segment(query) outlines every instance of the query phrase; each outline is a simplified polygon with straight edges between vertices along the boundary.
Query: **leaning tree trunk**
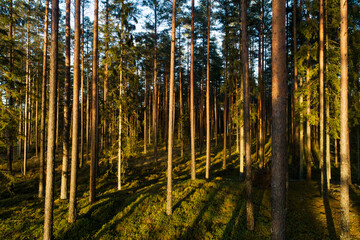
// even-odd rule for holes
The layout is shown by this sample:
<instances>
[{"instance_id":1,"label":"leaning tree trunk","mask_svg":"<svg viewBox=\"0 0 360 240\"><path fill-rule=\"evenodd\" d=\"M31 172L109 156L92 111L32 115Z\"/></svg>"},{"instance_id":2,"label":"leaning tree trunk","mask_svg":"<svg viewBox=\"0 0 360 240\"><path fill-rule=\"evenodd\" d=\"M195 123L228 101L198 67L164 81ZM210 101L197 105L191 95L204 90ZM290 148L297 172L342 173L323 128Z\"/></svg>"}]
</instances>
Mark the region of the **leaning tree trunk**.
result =
<instances>
[{"instance_id":1,"label":"leaning tree trunk","mask_svg":"<svg viewBox=\"0 0 360 240\"><path fill-rule=\"evenodd\" d=\"M285 239L286 229L286 187L287 165L287 158L286 121L287 115L286 111L287 105L287 97L288 93L287 86L286 55L285 32L285 0L273 0L272 5L273 14L272 27L273 30L272 35L272 104L272 161L271 184L272 201L271 212L271 221L272 239L276 240Z\"/></svg>"},{"instance_id":2,"label":"leaning tree trunk","mask_svg":"<svg viewBox=\"0 0 360 240\"><path fill-rule=\"evenodd\" d=\"M348 49L348 45L347 41L348 35L348 29L347 8L347 0L340 0L340 63L341 74L340 91L340 96L341 100L340 107L340 158L341 164L340 191L341 225L341 230L340 239L350 239L349 205L349 185L350 175L349 177L350 170L349 141L348 116Z\"/></svg>"},{"instance_id":3,"label":"leaning tree trunk","mask_svg":"<svg viewBox=\"0 0 360 240\"><path fill-rule=\"evenodd\" d=\"M78 129L79 125L78 121L79 117L79 91L80 69L80 8L80 0L75 0L75 26L74 61L74 72L73 95L72 122L72 145L71 168L70 191L69 211L69 215L68 220L71 223L75 221L76 217L76 196L77 178L78 156Z\"/></svg>"},{"instance_id":4,"label":"leaning tree trunk","mask_svg":"<svg viewBox=\"0 0 360 240\"><path fill-rule=\"evenodd\" d=\"M44 222L44 234L43 236L44 240L48 240L52 239L53 235L53 212L54 190L54 174L55 166L54 162L55 158L55 137L56 113L57 77L58 53L58 25L59 19L58 15L59 9L59 4L58 0L52 0L52 7L51 38L50 63L50 83L49 106L48 133L47 142L47 160L46 183L45 199Z\"/></svg>"},{"instance_id":5,"label":"leaning tree trunk","mask_svg":"<svg viewBox=\"0 0 360 240\"><path fill-rule=\"evenodd\" d=\"M244 123L245 151L246 173L245 179L246 191L246 200L247 202L246 207L247 229L250 230L254 230L254 209L252 196L252 192L251 165L251 149L250 126L250 93L249 70L248 43L247 34L247 26L246 22L247 18L247 0L241 0L241 12L242 34L242 56L243 70L244 92Z\"/></svg>"}]
</instances>

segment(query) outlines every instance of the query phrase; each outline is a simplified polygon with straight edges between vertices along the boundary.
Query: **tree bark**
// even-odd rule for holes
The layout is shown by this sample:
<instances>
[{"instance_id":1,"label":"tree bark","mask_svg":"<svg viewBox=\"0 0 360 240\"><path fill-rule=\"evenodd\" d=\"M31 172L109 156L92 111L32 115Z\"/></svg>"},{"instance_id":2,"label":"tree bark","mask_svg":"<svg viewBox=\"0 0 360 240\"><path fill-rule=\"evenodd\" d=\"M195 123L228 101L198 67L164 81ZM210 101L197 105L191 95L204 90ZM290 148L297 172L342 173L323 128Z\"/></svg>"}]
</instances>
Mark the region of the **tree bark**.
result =
<instances>
[{"instance_id":1,"label":"tree bark","mask_svg":"<svg viewBox=\"0 0 360 240\"><path fill-rule=\"evenodd\" d=\"M324 29L324 1L320 0L320 15L319 38L319 46L320 50L319 55L319 73L320 83L319 90L320 88L319 98L320 96L319 104L320 112L319 116L320 128L320 162L322 162L321 171L321 182L323 194L327 194L327 169L328 167L326 161L326 156L325 152L326 148L325 133L326 135L325 116L326 112L325 105L325 95L324 91L325 89L324 76L325 66L324 43L324 38L325 34Z\"/></svg>"},{"instance_id":2,"label":"tree bark","mask_svg":"<svg viewBox=\"0 0 360 240\"><path fill-rule=\"evenodd\" d=\"M48 240L52 239L53 235L53 212L54 190L54 171L55 163L54 165L55 155L55 137L56 131L55 127L56 121L56 110L57 80L58 50L58 25L59 19L58 15L59 9L59 4L58 0L52 0L52 8L51 35L51 39L50 62L50 83L49 106L48 133L47 142L48 149L47 150L47 160L46 183L45 199L44 222L44 240Z\"/></svg>"},{"instance_id":3,"label":"tree bark","mask_svg":"<svg viewBox=\"0 0 360 240\"><path fill-rule=\"evenodd\" d=\"M68 199L67 193L68 171L69 143L70 121L69 123L70 118L69 114L70 100L70 30L71 26L70 25L70 16L71 0L66 0L66 27L65 32L66 38L65 61L65 82L64 91L65 89L64 98L65 103L64 108L64 120L63 143L63 154L62 165L61 184L61 188L60 199ZM74 101L73 106L76 104Z\"/></svg>"},{"instance_id":4,"label":"tree bark","mask_svg":"<svg viewBox=\"0 0 360 240\"><path fill-rule=\"evenodd\" d=\"M340 0L340 67L341 71L340 90L340 159L341 163L340 182L340 192L341 226L341 230L340 239L350 239L349 205L349 179L350 167L349 140L348 117L348 41L348 37L347 0Z\"/></svg>"},{"instance_id":5,"label":"tree bark","mask_svg":"<svg viewBox=\"0 0 360 240\"><path fill-rule=\"evenodd\" d=\"M252 186L251 171L252 167L251 156L251 149L250 126L250 93L249 70L249 61L247 31L247 22L246 24L247 16L247 0L241 0L241 13L242 35L242 57L243 69L244 91L244 123L245 151L246 177L245 181L246 191L246 207L247 229L250 230L254 230L254 209L252 195Z\"/></svg>"},{"instance_id":6,"label":"tree bark","mask_svg":"<svg viewBox=\"0 0 360 240\"><path fill-rule=\"evenodd\" d=\"M208 5L208 26L207 47L207 74L206 95L206 171L205 178L209 180L210 162L210 140L211 142L210 135L210 110L211 112L210 105L210 58L209 54L210 48L210 28L211 0L209 0Z\"/></svg>"},{"instance_id":7,"label":"tree bark","mask_svg":"<svg viewBox=\"0 0 360 240\"><path fill-rule=\"evenodd\" d=\"M306 77L306 81L307 93L306 104L307 102L306 113L307 117L306 118L306 139L307 169L307 180L310 181L311 179L311 170L312 160L311 139L311 127L310 123L311 111L311 103L310 99L311 99L310 78L310 46L309 39L307 39L307 58ZM307 11L307 21L309 21L309 11Z\"/></svg>"},{"instance_id":8,"label":"tree bark","mask_svg":"<svg viewBox=\"0 0 360 240\"><path fill-rule=\"evenodd\" d=\"M194 14L195 16L194 0L192 0L191 24L191 59L190 80L190 112L191 144L191 179L194 180L196 179L196 165L195 158L196 160L195 153L196 149L195 148L195 116L194 95Z\"/></svg>"},{"instance_id":9,"label":"tree bark","mask_svg":"<svg viewBox=\"0 0 360 240\"><path fill-rule=\"evenodd\" d=\"M71 167L70 190L69 213L68 222L72 223L75 222L76 216L76 197L77 179L78 157L78 129L79 125L78 121L79 117L79 92L80 70L80 34L80 0L75 0L75 31L74 54L74 71L73 94L72 122L72 144Z\"/></svg>"},{"instance_id":10,"label":"tree bark","mask_svg":"<svg viewBox=\"0 0 360 240\"><path fill-rule=\"evenodd\" d=\"M92 84L92 90L91 113L91 155L90 178L90 194L89 199L91 204L95 202L96 194L96 166L98 158L98 110L97 112L98 104L98 86L97 88L98 82L98 0L94 0L94 22L93 45L93 61Z\"/></svg>"},{"instance_id":11,"label":"tree bark","mask_svg":"<svg viewBox=\"0 0 360 240\"><path fill-rule=\"evenodd\" d=\"M273 16L272 25L272 93L272 159L271 186L271 190L272 194L271 198L272 202L271 211L271 221L272 239L276 240L285 239L286 229L286 187L287 165L287 158L286 121L287 115L286 111L287 105L287 82L286 59L285 28L285 0L274 0L272 3Z\"/></svg>"},{"instance_id":12,"label":"tree bark","mask_svg":"<svg viewBox=\"0 0 360 240\"><path fill-rule=\"evenodd\" d=\"M47 61L48 29L48 18L49 4L49 0L46 0L45 11L45 18L44 35L43 58L42 80L42 84L41 95L42 95L41 102L41 109L40 132L40 149L39 168L40 166L39 173L39 188L38 197L43 199L44 195L44 184L45 186L44 177L44 169L45 147L45 129L46 107L46 89L47 67Z\"/></svg>"},{"instance_id":13,"label":"tree bark","mask_svg":"<svg viewBox=\"0 0 360 240\"><path fill-rule=\"evenodd\" d=\"M176 20L176 0L173 0L172 17L172 25L171 46L170 77L170 81L169 104L169 109L168 140L168 155L167 178L167 191L166 212L167 216L172 214L172 169L173 139L174 131L173 127L174 117L174 108L175 98L174 94L175 62L175 42Z\"/></svg>"},{"instance_id":14,"label":"tree bark","mask_svg":"<svg viewBox=\"0 0 360 240\"><path fill-rule=\"evenodd\" d=\"M82 22L81 51L81 76L80 97L81 95L80 102L80 107L81 105L80 114L80 120L81 124L80 135L80 152L79 167L81 168L83 164L84 143L84 124L83 126L84 120L84 58L85 60L84 51L84 28L85 30L84 21L84 10L85 6L84 5L84 1L82 1Z\"/></svg>"}]
</instances>

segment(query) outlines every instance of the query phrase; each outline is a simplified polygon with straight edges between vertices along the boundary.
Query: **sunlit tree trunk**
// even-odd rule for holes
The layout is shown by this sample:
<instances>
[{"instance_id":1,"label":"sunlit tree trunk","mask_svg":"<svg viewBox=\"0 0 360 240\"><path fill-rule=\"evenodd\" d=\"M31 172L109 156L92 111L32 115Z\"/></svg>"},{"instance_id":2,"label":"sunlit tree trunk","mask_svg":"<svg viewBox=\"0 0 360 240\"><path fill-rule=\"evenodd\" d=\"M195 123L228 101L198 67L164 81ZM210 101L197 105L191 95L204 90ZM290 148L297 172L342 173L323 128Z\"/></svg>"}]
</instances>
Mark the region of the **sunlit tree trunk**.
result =
<instances>
[{"instance_id":1,"label":"sunlit tree trunk","mask_svg":"<svg viewBox=\"0 0 360 240\"><path fill-rule=\"evenodd\" d=\"M173 0L172 17L172 25L171 46L170 79L169 107L169 111L168 138L168 155L167 178L167 191L166 212L167 216L172 214L172 161L173 147L174 123L173 125L174 119L174 111L175 111L174 107L175 99L174 89L175 67L175 42L176 20L176 0Z\"/></svg>"},{"instance_id":2,"label":"sunlit tree trunk","mask_svg":"<svg viewBox=\"0 0 360 240\"><path fill-rule=\"evenodd\" d=\"M155 3L154 13L155 17L154 22L154 49L154 74L153 93L153 114L152 118L153 122L153 128L154 148L154 156L156 162L157 160L157 145L158 143L157 134L158 110L158 95L157 90L158 92L157 85L157 3Z\"/></svg>"},{"instance_id":3,"label":"sunlit tree trunk","mask_svg":"<svg viewBox=\"0 0 360 240\"><path fill-rule=\"evenodd\" d=\"M14 155L13 150L14 136L15 132L13 127L8 127L7 132L7 136L9 139L9 143L11 143L7 145L7 159L8 161L7 168L11 175L13 173L12 171L13 157ZM13 19L12 21L13 15L13 0L10 0L9 3L10 4L9 9L10 20L9 23L9 31L8 36L10 41L13 41ZM9 52L9 65L10 77L13 78L14 68L13 49L12 45L10 45ZM14 99L12 95L10 93L9 100L9 107L12 108L14 107ZM14 81L12 78L11 80L10 89L13 90L14 88ZM20 126L20 134L21 132L21 111L20 114L20 122L19 120ZM21 148L21 139L19 147Z\"/></svg>"},{"instance_id":4,"label":"sunlit tree trunk","mask_svg":"<svg viewBox=\"0 0 360 240\"><path fill-rule=\"evenodd\" d=\"M71 0L66 0L66 23L65 34L66 38L65 61L65 82L64 91L65 89L64 98L65 103L64 108L64 115L63 148L62 170L61 179L61 188L60 199L67 199L67 194L68 168L69 144L70 122L70 116L69 112L70 102L70 30L70 14ZM74 101L73 106L76 104ZM76 138L77 140L77 135Z\"/></svg>"},{"instance_id":5,"label":"sunlit tree trunk","mask_svg":"<svg viewBox=\"0 0 360 240\"><path fill-rule=\"evenodd\" d=\"M44 35L43 58L42 74L41 105L41 109L40 132L40 150L39 167L40 165L39 174L39 188L38 197L43 199L44 195L44 169L45 147L45 129L46 107L46 89L47 67L47 45L48 41L47 37L48 33L48 16L49 4L49 0L46 0L45 11L45 18Z\"/></svg>"},{"instance_id":6,"label":"sunlit tree trunk","mask_svg":"<svg viewBox=\"0 0 360 240\"><path fill-rule=\"evenodd\" d=\"M82 2L82 22L81 51L81 76L80 97L81 95L80 102L80 108L81 106L80 113L80 120L81 124L80 135L80 152L79 167L81 168L83 164L84 143L84 124L83 126L84 120L84 58L85 60L84 51L84 34L85 30L84 13L84 0Z\"/></svg>"},{"instance_id":7,"label":"sunlit tree trunk","mask_svg":"<svg viewBox=\"0 0 360 240\"><path fill-rule=\"evenodd\" d=\"M210 162L210 140L211 142L210 135L210 85L210 58L209 54L210 48L210 28L211 0L209 0L208 5L208 26L207 47L207 73L206 94L206 171L205 178L209 180Z\"/></svg>"},{"instance_id":8,"label":"sunlit tree trunk","mask_svg":"<svg viewBox=\"0 0 360 240\"><path fill-rule=\"evenodd\" d=\"M90 192L89 199L90 203L94 203L96 195L96 167L98 155L98 109L97 111L98 105L98 88L97 84L98 80L98 0L94 0L94 21L93 44L93 60L92 83L92 90L91 113L91 155L90 178Z\"/></svg>"},{"instance_id":9,"label":"sunlit tree trunk","mask_svg":"<svg viewBox=\"0 0 360 240\"><path fill-rule=\"evenodd\" d=\"M25 96L24 125L24 153L23 170L23 174L25 177L27 170L27 152L28 148L27 144L28 140L28 114L29 110L28 112L29 101L28 103L29 95L30 76L29 67L29 24L27 20L26 25L26 73L26 77L25 92Z\"/></svg>"},{"instance_id":10,"label":"sunlit tree trunk","mask_svg":"<svg viewBox=\"0 0 360 240\"><path fill-rule=\"evenodd\" d=\"M340 0L340 67L341 71L340 92L340 159L341 163L340 182L340 195L341 229L340 239L350 239L349 205L349 177L350 170L349 141L348 116L348 41L348 33L347 4L347 0Z\"/></svg>"},{"instance_id":11,"label":"sunlit tree trunk","mask_svg":"<svg viewBox=\"0 0 360 240\"><path fill-rule=\"evenodd\" d=\"M123 84L123 26L121 22L120 44L120 57L119 76L119 83L120 87L119 94L120 98L119 109L119 126L118 133L119 137L118 150L118 160L117 179L117 189L121 191L121 177L122 157L122 108L122 104Z\"/></svg>"},{"instance_id":12,"label":"sunlit tree trunk","mask_svg":"<svg viewBox=\"0 0 360 240\"><path fill-rule=\"evenodd\" d=\"M52 0L52 8L51 35L51 39L50 62L50 82L49 105L48 134L47 139L47 159L46 182L45 200L44 219L44 231L43 240L49 240L53 238L53 212L54 190L55 150L55 137L56 113L57 77L58 53L58 25L59 19L58 15L59 11L59 4L58 0Z\"/></svg>"},{"instance_id":13,"label":"sunlit tree trunk","mask_svg":"<svg viewBox=\"0 0 360 240\"><path fill-rule=\"evenodd\" d=\"M191 24L191 57L190 78L190 120L191 142L191 179L194 180L196 179L196 174L195 155L195 150L196 152L195 145L195 116L194 95L194 16L195 12L194 5L194 0L192 0Z\"/></svg>"},{"instance_id":14,"label":"sunlit tree trunk","mask_svg":"<svg viewBox=\"0 0 360 240\"><path fill-rule=\"evenodd\" d=\"M286 121L287 115L286 111L287 105L287 94L288 96L287 83L286 56L285 31L285 0L273 0L272 5L273 14L272 25L272 109L272 159L271 182L271 199L272 203L271 210L271 225L272 239L276 240L285 239L286 229L286 187L287 165L287 158Z\"/></svg>"},{"instance_id":15,"label":"sunlit tree trunk","mask_svg":"<svg viewBox=\"0 0 360 240\"><path fill-rule=\"evenodd\" d=\"M76 198L77 178L78 156L78 129L79 125L78 121L79 117L79 91L80 69L80 33L80 0L75 0L75 31L74 54L74 69L73 92L73 97L72 120L72 144L71 167L70 190L69 213L68 221L71 223L75 221L76 217Z\"/></svg>"},{"instance_id":16,"label":"sunlit tree trunk","mask_svg":"<svg viewBox=\"0 0 360 240\"><path fill-rule=\"evenodd\" d=\"M321 170L321 182L323 193L327 190L327 169L328 167L326 161L326 156L325 152L326 148L325 134L326 130L325 121L325 96L324 89L325 91L324 80L325 63L324 46L324 38L325 34L324 29L324 1L320 0L320 15L319 38L319 50L320 48L319 55L319 73L320 83L319 87L320 91L319 96L320 97L319 104L320 112L319 116L320 128L320 162L322 162Z\"/></svg>"},{"instance_id":17,"label":"sunlit tree trunk","mask_svg":"<svg viewBox=\"0 0 360 240\"><path fill-rule=\"evenodd\" d=\"M265 145L264 118L264 88L262 72L262 43L263 33L262 24L260 26L259 35L259 39L258 60L258 71L259 89L258 98L259 118L258 116L259 122L259 157L260 163L264 168L265 162L264 149ZM259 19L261 23L262 20L262 9L261 4L260 2Z\"/></svg>"},{"instance_id":18,"label":"sunlit tree trunk","mask_svg":"<svg viewBox=\"0 0 360 240\"><path fill-rule=\"evenodd\" d=\"M249 69L249 62L247 30L247 22L246 24L247 16L247 0L241 0L241 13L242 35L242 58L243 70L244 92L244 123L245 151L246 177L245 181L246 189L246 207L247 229L250 230L254 230L254 209L252 195L251 162L251 149L250 126L250 92Z\"/></svg>"}]
</instances>

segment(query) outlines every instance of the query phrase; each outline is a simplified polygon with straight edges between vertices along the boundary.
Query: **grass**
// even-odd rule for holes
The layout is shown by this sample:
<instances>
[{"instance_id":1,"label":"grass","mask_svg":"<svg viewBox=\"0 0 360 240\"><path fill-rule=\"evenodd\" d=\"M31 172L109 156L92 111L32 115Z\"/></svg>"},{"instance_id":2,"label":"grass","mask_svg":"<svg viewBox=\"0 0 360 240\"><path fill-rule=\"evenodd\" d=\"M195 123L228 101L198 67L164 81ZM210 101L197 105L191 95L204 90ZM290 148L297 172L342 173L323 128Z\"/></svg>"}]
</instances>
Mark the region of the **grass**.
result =
<instances>
[{"instance_id":1,"label":"grass","mask_svg":"<svg viewBox=\"0 0 360 240\"><path fill-rule=\"evenodd\" d=\"M197 154L197 180L190 181L190 160L187 153L182 159L177 145L174 160L173 201L173 213L170 217L165 214L166 194L166 151L164 147L158 151L159 161L154 162L151 150L147 155L141 152L142 146L138 145L134 155L129 159L124 174L123 190L117 191L115 162L109 158L101 158L97 183L97 202L90 206L88 199L89 168L87 163L78 172L78 183L77 220L73 225L67 222L68 201L59 200L60 176L60 157L56 162L56 184L54 211L54 239L270 239L271 233L270 225L271 217L271 192L268 184L255 181L254 196L255 231L246 231L246 205L243 181L239 180L239 165L238 154L233 153L231 159L227 159L227 169L222 171L222 146L213 147L210 180L205 180L205 156ZM43 216L44 200L37 198L38 179L36 157L29 160L29 174L25 177L21 176L20 168L21 164L20 160L14 163L15 175L10 175L5 171L6 163L3 158L0 163L0 220L0 239L41 239L43 232ZM334 181L328 202L324 200L319 193L318 182L290 181L288 190L287 213L287 239L338 239L340 231L339 187ZM360 239L360 189L355 184L351 189L351 210L350 214L352 239ZM270 156L268 144L266 156Z\"/></svg>"}]
</instances>

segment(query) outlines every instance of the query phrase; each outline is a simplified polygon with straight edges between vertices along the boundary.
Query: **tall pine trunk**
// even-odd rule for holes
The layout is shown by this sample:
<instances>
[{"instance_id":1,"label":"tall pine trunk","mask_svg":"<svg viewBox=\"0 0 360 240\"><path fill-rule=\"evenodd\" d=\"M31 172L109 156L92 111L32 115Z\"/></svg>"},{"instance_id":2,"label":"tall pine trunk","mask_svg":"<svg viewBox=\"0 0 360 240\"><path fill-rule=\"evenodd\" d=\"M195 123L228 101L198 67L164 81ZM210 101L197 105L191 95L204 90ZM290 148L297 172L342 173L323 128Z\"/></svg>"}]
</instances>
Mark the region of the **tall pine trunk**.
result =
<instances>
[{"instance_id":1,"label":"tall pine trunk","mask_svg":"<svg viewBox=\"0 0 360 240\"><path fill-rule=\"evenodd\" d=\"M340 182L340 192L341 226L341 230L340 239L350 239L349 205L349 195L350 167L349 140L348 117L348 33L347 4L347 0L340 0L340 67L341 71L340 92L340 159L341 163Z\"/></svg>"},{"instance_id":2,"label":"tall pine trunk","mask_svg":"<svg viewBox=\"0 0 360 240\"><path fill-rule=\"evenodd\" d=\"M209 0L208 5L208 26L207 47L207 73L206 94L206 171L205 178L209 180L210 162L210 143L211 139L210 138L210 110L211 112L210 105L210 58L209 54L210 50L210 21L211 15L210 17L211 11L211 0Z\"/></svg>"},{"instance_id":3,"label":"tall pine trunk","mask_svg":"<svg viewBox=\"0 0 360 240\"><path fill-rule=\"evenodd\" d=\"M61 184L61 188L60 199L68 199L67 192L68 171L69 151L69 146L70 118L69 114L70 100L70 30L70 16L71 0L66 0L66 23L65 32L66 38L65 61L65 82L64 91L65 89L64 98L65 103L64 108L64 120L63 143L63 154L62 165ZM75 101L73 105L74 107Z\"/></svg>"},{"instance_id":4,"label":"tall pine trunk","mask_svg":"<svg viewBox=\"0 0 360 240\"><path fill-rule=\"evenodd\" d=\"M46 0L45 11L45 15L44 38L43 55L42 78L41 101L41 109L40 132L40 149L39 168L40 166L39 173L39 188L38 197L43 199L44 195L44 189L45 185L44 178L44 169L45 147L45 129L46 107L46 89L47 67L47 61L48 29L48 18L49 4L49 0Z\"/></svg>"},{"instance_id":5,"label":"tall pine trunk","mask_svg":"<svg viewBox=\"0 0 360 240\"><path fill-rule=\"evenodd\" d=\"M286 229L286 187L287 165L287 142L286 137L287 115L286 111L287 107L287 97L288 93L287 86L286 55L285 32L285 0L273 0L272 5L273 14L272 27L272 96L272 160L271 183L272 202L271 211L271 223L272 239L276 240L285 239Z\"/></svg>"},{"instance_id":6,"label":"tall pine trunk","mask_svg":"<svg viewBox=\"0 0 360 240\"><path fill-rule=\"evenodd\" d=\"M169 104L169 111L168 138L168 155L167 178L167 191L166 212L167 216L172 214L172 161L173 149L174 121L175 111L174 107L175 99L174 89L175 67L175 42L176 20L176 0L173 0L172 19L172 24L171 47L170 71L170 81Z\"/></svg>"},{"instance_id":7,"label":"tall pine trunk","mask_svg":"<svg viewBox=\"0 0 360 240\"><path fill-rule=\"evenodd\" d=\"M251 148L250 125L250 92L249 69L249 62L247 30L247 22L246 24L247 16L247 0L241 0L241 13L242 35L242 62L243 66L244 96L244 120L245 154L246 174L245 178L246 196L246 207L247 229L250 230L254 230L254 209L252 195L252 186L251 171L252 167L251 158Z\"/></svg>"},{"instance_id":8,"label":"tall pine trunk","mask_svg":"<svg viewBox=\"0 0 360 240\"><path fill-rule=\"evenodd\" d=\"M93 56L92 87L91 116L91 155L90 178L90 192L89 199L90 203L94 203L96 195L96 168L98 157L98 85L98 26L98 0L94 0L94 22L93 45Z\"/></svg>"},{"instance_id":9,"label":"tall pine trunk","mask_svg":"<svg viewBox=\"0 0 360 240\"><path fill-rule=\"evenodd\" d=\"M75 0L75 31L74 54L74 71L73 94L72 122L72 144L71 167L70 190L69 213L68 221L72 223L76 218L76 196L77 178L78 156L78 129L79 125L78 121L79 117L79 91L80 69L80 15L80 0Z\"/></svg>"},{"instance_id":10,"label":"tall pine trunk","mask_svg":"<svg viewBox=\"0 0 360 240\"><path fill-rule=\"evenodd\" d=\"M55 127L56 123L56 119L57 77L58 53L58 40L59 4L58 0L52 0L52 8L51 35L51 39L50 62L50 82L49 105L48 134L47 141L47 160L46 183L45 199L44 222L44 240L49 240L53 238L53 211L54 191L54 187L55 153L55 137L56 131Z\"/></svg>"},{"instance_id":11,"label":"tall pine trunk","mask_svg":"<svg viewBox=\"0 0 360 240\"><path fill-rule=\"evenodd\" d=\"M195 153L196 149L195 148L195 116L194 95L194 16L195 12L194 5L194 0L192 0L191 24L191 60L190 81L190 120L191 142L191 179L194 180L196 179L196 167L195 158L196 160Z\"/></svg>"}]
</instances>

